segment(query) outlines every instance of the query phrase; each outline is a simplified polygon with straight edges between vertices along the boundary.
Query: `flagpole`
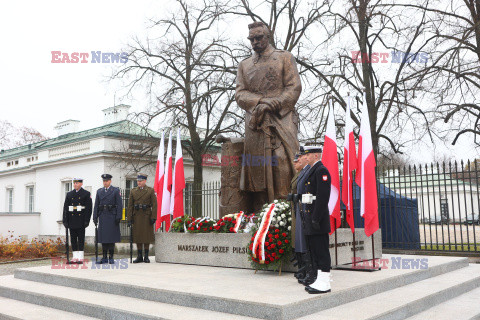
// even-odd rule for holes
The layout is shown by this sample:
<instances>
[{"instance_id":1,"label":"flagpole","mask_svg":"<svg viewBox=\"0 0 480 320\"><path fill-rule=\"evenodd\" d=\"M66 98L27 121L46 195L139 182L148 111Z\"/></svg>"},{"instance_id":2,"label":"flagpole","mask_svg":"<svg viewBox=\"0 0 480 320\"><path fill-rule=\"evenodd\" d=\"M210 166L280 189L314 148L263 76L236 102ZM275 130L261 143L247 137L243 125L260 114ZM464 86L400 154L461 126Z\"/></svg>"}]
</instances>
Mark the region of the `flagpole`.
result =
<instances>
[{"instance_id":1,"label":"flagpole","mask_svg":"<svg viewBox=\"0 0 480 320\"><path fill-rule=\"evenodd\" d=\"M356 267L356 249L355 232L355 228L353 234L352 232L353 238L353 266Z\"/></svg>"},{"instance_id":2,"label":"flagpole","mask_svg":"<svg viewBox=\"0 0 480 320\"><path fill-rule=\"evenodd\" d=\"M338 257L337 236L337 228L335 228L335 265L338 265ZM335 225L336 227L336 220L334 217Z\"/></svg>"}]
</instances>

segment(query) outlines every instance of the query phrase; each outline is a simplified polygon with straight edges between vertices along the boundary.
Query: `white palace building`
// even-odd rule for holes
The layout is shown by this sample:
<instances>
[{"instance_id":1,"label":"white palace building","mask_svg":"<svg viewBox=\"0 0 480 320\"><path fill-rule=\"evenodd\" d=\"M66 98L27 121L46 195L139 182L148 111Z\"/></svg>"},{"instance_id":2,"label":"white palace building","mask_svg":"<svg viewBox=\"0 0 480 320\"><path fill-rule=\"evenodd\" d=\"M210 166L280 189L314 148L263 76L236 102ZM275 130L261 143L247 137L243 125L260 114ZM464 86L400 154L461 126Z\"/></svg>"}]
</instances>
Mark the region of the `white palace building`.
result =
<instances>
[{"instance_id":1,"label":"white palace building","mask_svg":"<svg viewBox=\"0 0 480 320\"><path fill-rule=\"evenodd\" d=\"M0 236L7 236L11 231L15 236L25 236L29 238L41 236L56 236L66 234L62 222L62 211L65 194L72 189L72 178L79 177L84 179L84 188L91 192L94 200L96 190L102 186L101 174L109 173L113 176L112 185L119 187L128 195L130 189L136 186L136 174L138 169L149 175L148 185L152 186L155 173L156 151L151 152L151 156L139 156L143 151L155 141L159 134L154 132L146 133L143 128L127 119L129 106L121 105L103 109L105 122L103 126L83 131L78 131L79 121L69 120L58 123L56 127L58 137L8 150L0 150ZM220 181L220 167L204 167L203 175L204 181ZM188 185L193 181L193 162L186 152L184 152L185 177ZM87 236L94 236L94 227L92 222L85 232ZM150 144L145 143L150 138Z\"/></svg>"}]
</instances>

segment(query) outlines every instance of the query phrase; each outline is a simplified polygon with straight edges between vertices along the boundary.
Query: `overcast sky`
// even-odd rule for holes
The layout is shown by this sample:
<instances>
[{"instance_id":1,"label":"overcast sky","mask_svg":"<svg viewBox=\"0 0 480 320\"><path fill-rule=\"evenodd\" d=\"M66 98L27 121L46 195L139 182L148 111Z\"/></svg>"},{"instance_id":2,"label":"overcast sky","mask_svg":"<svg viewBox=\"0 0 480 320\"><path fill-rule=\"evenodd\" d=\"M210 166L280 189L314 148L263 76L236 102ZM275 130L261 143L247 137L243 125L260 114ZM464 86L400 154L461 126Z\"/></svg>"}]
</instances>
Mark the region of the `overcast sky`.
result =
<instances>
[{"instance_id":1,"label":"overcast sky","mask_svg":"<svg viewBox=\"0 0 480 320\"><path fill-rule=\"evenodd\" d=\"M134 2L122 0L110 1L97 1L68 2L62 1L5 1L0 4L0 28L2 32L2 50L0 50L0 99L1 109L0 120L7 120L16 126L26 126L35 128L45 135L52 137L56 135L53 129L57 122L69 119L81 120L80 129L89 129L103 124L102 109L113 106L115 91L122 91L106 80L111 71L112 64L92 64L90 55L87 63L52 63L52 51L59 51L69 53L98 51L119 53L132 36L146 34L147 17L158 16L164 10L166 1L143 0ZM470 135L459 139L456 147L437 142L437 144L412 142L409 155L412 160L424 162L445 156L460 159L474 158L477 154L473 147ZM122 95L117 93L116 103L131 104L135 112L145 108L147 101L142 94L133 95L133 100L121 99Z\"/></svg>"}]
</instances>

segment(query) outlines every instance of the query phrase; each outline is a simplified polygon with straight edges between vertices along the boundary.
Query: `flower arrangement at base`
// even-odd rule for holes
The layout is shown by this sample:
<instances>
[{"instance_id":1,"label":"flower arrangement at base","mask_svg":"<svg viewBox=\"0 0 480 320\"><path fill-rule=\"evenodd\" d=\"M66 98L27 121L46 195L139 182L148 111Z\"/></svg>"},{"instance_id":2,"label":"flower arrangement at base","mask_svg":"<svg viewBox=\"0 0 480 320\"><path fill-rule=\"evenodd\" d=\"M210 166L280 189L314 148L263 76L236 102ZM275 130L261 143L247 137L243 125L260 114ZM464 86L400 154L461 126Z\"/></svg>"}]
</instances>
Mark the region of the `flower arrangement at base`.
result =
<instances>
[{"instance_id":1,"label":"flower arrangement at base","mask_svg":"<svg viewBox=\"0 0 480 320\"><path fill-rule=\"evenodd\" d=\"M170 232L183 233L187 232L187 228L186 226L190 223L192 219L196 219L188 215L184 215L174 219L171 223Z\"/></svg>"},{"instance_id":2,"label":"flower arrangement at base","mask_svg":"<svg viewBox=\"0 0 480 320\"><path fill-rule=\"evenodd\" d=\"M237 233L241 224L243 220L244 216L243 212L239 212L241 213L228 214L226 215L222 218L218 220L214 226L214 228L215 232L222 233Z\"/></svg>"},{"instance_id":3,"label":"flower arrangement at base","mask_svg":"<svg viewBox=\"0 0 480 320\"><path fill-rule=\"evenodd\" d=\"M187 226L187 232L192 233L210 233L214 231L214 226L217 222L209 217L196 218L192 217L189 222L190 222Z\"/></svg>"},{"instance_id":4,"label":"flower arrangement at base","mask_svg":"<svg viewBox=\"0 0 480 320\"><path fill-rule=\"evenodd\" d=\"M284 262L286 264L292 251L291 240L291 216L290 203L284 200L275 200L273 203L264 205L255 224L251 229L252 237L248 246L249 259L254 269L271 270L277 271Z\"/></svg>"}]
</instances>

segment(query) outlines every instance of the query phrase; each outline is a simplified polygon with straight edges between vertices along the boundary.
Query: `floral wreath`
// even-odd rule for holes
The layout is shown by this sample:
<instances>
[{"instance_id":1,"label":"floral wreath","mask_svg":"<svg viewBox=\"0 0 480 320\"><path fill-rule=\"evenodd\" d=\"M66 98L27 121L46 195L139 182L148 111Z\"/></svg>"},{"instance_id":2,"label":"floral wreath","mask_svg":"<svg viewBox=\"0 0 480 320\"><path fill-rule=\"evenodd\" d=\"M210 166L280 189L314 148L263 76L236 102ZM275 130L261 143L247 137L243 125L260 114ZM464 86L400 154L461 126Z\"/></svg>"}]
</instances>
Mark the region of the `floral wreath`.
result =
<instances>
[{"instance_id":1,"label":"floral wreath","mask_svg":"<svg viewBox=\"0 0 480 320\"><path fill-rule=\"evenodd\" d=\"M249 259L253 268L266 270L269 269L277 270L282 264L286 263L292 251L291 240L291 210L290 203L284 200L275 200L273 203L264 205L257 220L251 229L252 237L249 243L248 248Z\"/></svg>"}]
</instances>

